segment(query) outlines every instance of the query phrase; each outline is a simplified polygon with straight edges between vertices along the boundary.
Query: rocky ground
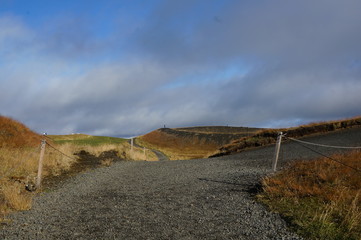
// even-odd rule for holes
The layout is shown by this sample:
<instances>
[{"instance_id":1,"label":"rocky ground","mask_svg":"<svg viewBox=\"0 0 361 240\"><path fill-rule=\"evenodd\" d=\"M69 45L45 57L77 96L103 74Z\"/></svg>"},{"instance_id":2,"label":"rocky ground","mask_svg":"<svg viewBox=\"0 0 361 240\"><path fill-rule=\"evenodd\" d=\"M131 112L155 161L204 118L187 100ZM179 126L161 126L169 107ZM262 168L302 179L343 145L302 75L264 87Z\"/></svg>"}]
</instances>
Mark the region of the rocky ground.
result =
<instances>
[{"instance_id":1,"label":"rocky ground","mask_svg":"<svg viewBox=\"0 0 361 240\"><path fill-rule=\"evenodd\" d=\"M302 239L289 230L285 221L278 215L270 212L254 198L260 178L271 172L271 163L274 152L274 146L268 146L234 155L217 158L180 161L141 162L123 161L116 162L112 166L95 169L68 179L60 186L49 192L44 192L35 198L33 209L29 211L16 213L8 217L11 221L0 230L0 239ZM327 144L350 146L361 145L361 129L357 128L333 133L322 136L310 137L305 140ZM282 144L281 152L280 167L295 159L315 158L319 155L296 143L290 142ZM338 150L312 147L325 155Z\"/></svg>"}]
</instances>

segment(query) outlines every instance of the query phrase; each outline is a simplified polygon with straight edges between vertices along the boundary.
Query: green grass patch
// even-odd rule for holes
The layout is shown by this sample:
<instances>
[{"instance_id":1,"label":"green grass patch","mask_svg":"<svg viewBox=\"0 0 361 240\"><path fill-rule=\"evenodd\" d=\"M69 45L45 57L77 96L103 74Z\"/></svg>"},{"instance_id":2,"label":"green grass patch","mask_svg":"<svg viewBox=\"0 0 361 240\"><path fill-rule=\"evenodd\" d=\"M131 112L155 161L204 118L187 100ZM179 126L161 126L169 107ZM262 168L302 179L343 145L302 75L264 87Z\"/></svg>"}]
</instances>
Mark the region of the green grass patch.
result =
<instances>
[{"instance_id":1,"label":"green grass patch","mask_svg":"<svg viewBox=\"0 0 361 240\"><path fill-rule=\"evenodd\" d=\"M77 145L86 145L95 146L107 144L121 144L127 141L126 139L113 137L99 136L93 136L81 134L76 134L72 135L55 135L49 136L54 142L58 144L62 144L69 143Z\"/></svg>"},{"instance_id":2,"label":"green grass patch","mask_svg":"<svg viewBox=\"0 0 361 240\"><path fill-rule=\"evenodd\" d=\"M335 210L331 203L325 203L320 199L313 197L307 197L299 199L295 198L289 198L269 196L265 194L259 196L260 201L264 203L271 208L272 211L280 213L281 215L295 232L307 239L349 240L360 240L359 235L355 232L349 231L341 222L346 212L343 213Z\"/></svg>"}]
</instances>

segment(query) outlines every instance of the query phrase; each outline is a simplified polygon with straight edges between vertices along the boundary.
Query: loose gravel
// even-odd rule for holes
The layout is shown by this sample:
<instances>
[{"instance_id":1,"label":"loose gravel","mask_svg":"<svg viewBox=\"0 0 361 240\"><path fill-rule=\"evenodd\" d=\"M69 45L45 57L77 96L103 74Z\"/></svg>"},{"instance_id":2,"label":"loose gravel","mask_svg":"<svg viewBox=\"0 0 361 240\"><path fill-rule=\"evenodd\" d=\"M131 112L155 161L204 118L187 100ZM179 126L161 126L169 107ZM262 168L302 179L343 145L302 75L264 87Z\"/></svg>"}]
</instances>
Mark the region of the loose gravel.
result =
<instances>
[{"instance_id":1,"label":"loose gravel","mask_svg":"<svg viewBox=\"0 0 361 240\"><path fill-rule=\"evenodd\" d=\"M0 231L0 239L302 239L289 230L284 220L278 215L269 211L254 199L254 193L261 178L270 172L275 146L270 146L218 158L178 161L161 161L157 162L131 161L118 162L109 167L100 168L76 176L67 180L59 187L49 192L44 192L35 198L33 208L29 211L20 212L10 215L11 222ZM359 128L309 138L305 140L326 144L350 146L361 145L361 129ZM306 159L316 157L315 153L295 143L290 142L282 144L280 167L295 159ZM325 154L331 154L332 149L328 150L315 148Z\"/></svg>"}]
</instances>

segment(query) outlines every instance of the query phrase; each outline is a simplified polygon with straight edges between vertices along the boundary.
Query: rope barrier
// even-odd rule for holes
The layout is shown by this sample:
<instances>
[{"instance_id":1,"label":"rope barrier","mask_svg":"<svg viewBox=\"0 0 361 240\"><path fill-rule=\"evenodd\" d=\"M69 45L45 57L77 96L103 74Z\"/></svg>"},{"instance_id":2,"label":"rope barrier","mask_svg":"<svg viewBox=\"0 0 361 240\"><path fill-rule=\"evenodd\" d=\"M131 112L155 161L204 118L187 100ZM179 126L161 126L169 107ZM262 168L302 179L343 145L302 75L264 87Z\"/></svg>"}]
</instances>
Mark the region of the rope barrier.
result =
<instances>
[{"instance_id":1,"label":"rope barrier","mask_svg":"<svg viewBox=\"0 0 361 240\"><path fill-rule=\"evenodd\" d=\"M300 143L305 143L307 144L319 146L319 145L323 147L323 146L327 146L330 147L330 146L321 144L315 144L299 140L287 137L284 138L286 138L295 141L300 145L305 148L328 159L338 163L344 166L352 169L356 171L357 172L361 173L361 170L349 165L344 163L340 161L330 157L324 154L309 147L302 144ZM349 147L340 147L343 148L351 148ZM336 146L331 146L333 148L336 148ZM359 148L358 146L357 148Z\"/></svg>"},{"instance_id":2,"label":"rope barrier","mask_svg":"<svg viewBox=\"0 0 361 240\"><path fill-rule=\"evenodd\" d=\"M77 161L79 159L77 159L66 154L61 151L53 146L47 142L46 143L47 145L61 154L70 159Z\"/></svg>"},{"instance_id":3,"label":"rope barrier","mask_svg":"<svg viewBox=\"0 0 361 240\"><path fill-rule=\"evenodd\" d=\"M361 147L354 147L338 146L327 145L314 143L309 142L296 139L290 137L286 137L285 135L283 136L287 138L288 139L293 140L293 141L305 144L312 145L316 146L329 148L344 149L361 149Z\"/></svg>"}]
</instances>

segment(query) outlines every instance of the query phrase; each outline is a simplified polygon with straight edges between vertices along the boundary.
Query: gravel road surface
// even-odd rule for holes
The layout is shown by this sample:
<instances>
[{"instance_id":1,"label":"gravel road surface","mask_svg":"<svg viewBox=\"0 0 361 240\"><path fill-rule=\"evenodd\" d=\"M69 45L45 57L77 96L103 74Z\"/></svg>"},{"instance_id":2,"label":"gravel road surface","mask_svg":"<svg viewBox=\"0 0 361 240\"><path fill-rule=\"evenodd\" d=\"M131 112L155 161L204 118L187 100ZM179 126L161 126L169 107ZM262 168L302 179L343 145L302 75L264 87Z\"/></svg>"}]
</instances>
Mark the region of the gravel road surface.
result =
<instances>
[{"instance_id":1,"label":"gravel road surface","mask_svg":"<svg viewBox=\"0 0 361 240\"><path fill-rule=\"evenodd\" d=\"M156 155L158 157L159 161L168 161L169 159L165 154L158 150L153 149L150 151L153 151Z\"/></svg>"},{"instance_id":2,"label":"gravel road surface","mask_svg":"<svg viewBox=\"0 0 361 240\"><path fill-rule=\"evenodd\" d=\"M302 239L287 229L286 223L276 214L270 212L262 205L254 200L254 193L260 178L270 172L272 158L274 153L274 145L233 155L218 158L178 161L161 161L157 162L131 161L118 162L110 167L101 168L84 173L67 180L63 184L52 191L40 194L35 200L32 210L13 214L8 217L12 220L0 230L0 239L253 239ZM350 146L361 145L361 128L357 128L325 135L307 138L305 140L326 144ZM280 168L292 159L317 157L315 153L293 142L282 143ZM313 148L325 154L330 154L334 149Z\"/></svg>"}]
</instances>

